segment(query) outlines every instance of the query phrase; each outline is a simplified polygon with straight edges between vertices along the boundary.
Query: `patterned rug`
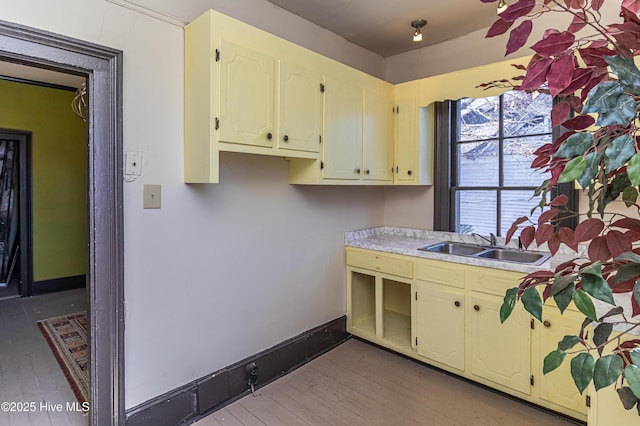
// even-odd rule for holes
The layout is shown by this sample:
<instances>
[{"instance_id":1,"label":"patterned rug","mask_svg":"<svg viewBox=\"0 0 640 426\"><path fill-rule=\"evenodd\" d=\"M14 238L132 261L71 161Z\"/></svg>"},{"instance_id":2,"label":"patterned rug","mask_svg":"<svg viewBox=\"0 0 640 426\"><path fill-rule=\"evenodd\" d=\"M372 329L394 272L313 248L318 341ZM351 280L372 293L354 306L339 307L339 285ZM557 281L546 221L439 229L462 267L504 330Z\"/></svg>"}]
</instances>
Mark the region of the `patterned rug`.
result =
<instances>
[{"instance_id":1,"label":"patterned rug","mask_svg":"<svg viewBox=\"0 0 640 426\"><path fill-rule=\"evenodd\" d=\"M38 321L38 325L63 371L77 398L80 403L87 402L88 388L88 375L87 320L86 311Z\"/></svg>"}]
</instances>

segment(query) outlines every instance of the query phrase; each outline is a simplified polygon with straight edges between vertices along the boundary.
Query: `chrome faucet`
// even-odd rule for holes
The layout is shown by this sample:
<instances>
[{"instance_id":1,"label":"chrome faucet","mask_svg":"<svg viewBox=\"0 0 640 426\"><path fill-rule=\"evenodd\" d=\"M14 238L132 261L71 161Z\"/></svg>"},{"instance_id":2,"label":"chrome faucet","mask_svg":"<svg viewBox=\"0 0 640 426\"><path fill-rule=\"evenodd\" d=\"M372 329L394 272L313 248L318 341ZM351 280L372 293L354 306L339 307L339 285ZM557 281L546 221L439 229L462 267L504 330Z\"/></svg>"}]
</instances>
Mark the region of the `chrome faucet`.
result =
<instances>
[{"instance_id":1,"label":"chrome faucet","mask_svg":"<svg viewBox=\"0 0 640 426\"><path fill-rule=\"evenodd\" d=\"M497 246L497 238L493 233L489 233L489 238L486 237L476 233L473 233L471 234L482 239L486 241L493 247Z\"/></svg>"}]
</instances>

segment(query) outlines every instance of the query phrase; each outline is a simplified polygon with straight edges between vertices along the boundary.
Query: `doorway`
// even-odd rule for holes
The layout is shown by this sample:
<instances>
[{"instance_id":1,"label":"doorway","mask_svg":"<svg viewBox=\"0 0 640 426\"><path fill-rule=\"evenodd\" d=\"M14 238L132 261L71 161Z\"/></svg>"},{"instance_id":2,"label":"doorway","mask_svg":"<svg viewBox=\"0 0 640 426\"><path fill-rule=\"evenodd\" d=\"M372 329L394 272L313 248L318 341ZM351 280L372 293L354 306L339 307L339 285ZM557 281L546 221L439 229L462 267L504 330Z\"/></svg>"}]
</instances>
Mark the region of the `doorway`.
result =
<instances>
[{"instance_id":1,"label":"doorway","mask_svg":"<svg viewBox=\"0 0 640 426\"><path fill-rule=\"evenodd\" d=\"M32 279L31 232L31 201L30 156L31 136L29 132L0 129L0 298L30 295Z\"/></svg>"},{"instance_id":2,"label":"doorway","mask_svg":"<svg viewBox=\"0 0 640 426\"><path fill-rule=\"evenodd\" d=\"M124 425L124 308L123 285L122 138L122 52L90 43L11 23L0 21L0 60L82 76L87 79L89 114L87 118L88 143L87 170L88 245L87 249L88 265L87 275L89 338L89 392L91 404L90 421L93 425Z\"/></svg>"}]
</instances>

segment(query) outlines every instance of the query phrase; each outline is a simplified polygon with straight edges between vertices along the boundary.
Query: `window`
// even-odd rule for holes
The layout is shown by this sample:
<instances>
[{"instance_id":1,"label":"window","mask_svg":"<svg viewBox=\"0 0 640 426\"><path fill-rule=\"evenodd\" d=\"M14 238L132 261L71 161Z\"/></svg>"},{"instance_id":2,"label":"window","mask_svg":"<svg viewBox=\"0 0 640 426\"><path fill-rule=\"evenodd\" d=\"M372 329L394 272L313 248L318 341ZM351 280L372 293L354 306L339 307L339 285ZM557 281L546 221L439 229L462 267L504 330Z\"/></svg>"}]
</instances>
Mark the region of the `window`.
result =
<instances>
[{"instance_id":1,"label":"window","mask_svg":"<svg viewBox=\"0 0 640 426\"><path fill-rule=\"evenodd\" d=\"M436 158L436 217L435 229L464 233L493 234L504 236L514 221L521 216L530 216L534 221L540 213L539 208L532 217L531 210L540 202L538 197L532 198L534 191L550 175L530 168L536 149L546 143L550 143L554 138L550 115L553 104L550 95L512 91L499 96L476 99L467 98L441 105L437 108L438 116ZM564 192L573 192L570 187L559 188Z\"/></svg>"}]
</instances>

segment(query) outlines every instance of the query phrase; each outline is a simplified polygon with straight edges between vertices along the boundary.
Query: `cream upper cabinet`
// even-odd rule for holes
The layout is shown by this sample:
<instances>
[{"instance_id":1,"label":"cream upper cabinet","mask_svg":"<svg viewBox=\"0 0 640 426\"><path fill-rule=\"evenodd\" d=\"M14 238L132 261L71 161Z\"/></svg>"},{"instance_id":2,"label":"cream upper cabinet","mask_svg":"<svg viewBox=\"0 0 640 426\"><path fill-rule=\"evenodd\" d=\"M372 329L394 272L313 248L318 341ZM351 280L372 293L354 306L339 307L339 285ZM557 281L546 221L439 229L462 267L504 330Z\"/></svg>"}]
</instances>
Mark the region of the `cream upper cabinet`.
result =
<instances>
[{"instance_id":1,"label":"cream upper cabinet","mask_svg":"<svg viewBox=\"0 0 640 426\"><path fill-rule=\"evenodd\" d=\"M280 65L280 121L278 143L279 148L313 152L319 152L321 139L322 95L321 91L322 75L316 71L305 68L291 62L282 61Z\"/></svg>"},{"instance_id":2,"label":"cream upper cabinet","mask_svg":"<svg viewBox=\"0 0 640 426\"><path fill-rule=\"evenodd\" d=\"M543 307L543 324L536 323L539 342L539 354L536 375L539 379L539 397L551 403L557 404L585 415L587 414L586 393L581 395L572 378L570 368L572 356L568 356L559 368L544 375L542 370L544 357L549 353L557 349L558 344L566 335L575 335L581 327L584 317L579 313L568 309L561 315L557 308Z\"/></svg>"},{"instance_id":3,"label":"cream upper cabinet","mask_svg":"<svg viewBox=\"0 0 640 426\"><path fill-rule=\"evenodd\" d=\"M322 178L327 179L344 179L355 180L360 179L362 172L363 97L363 89L333 78L326 77L324 92L324 117L323 159Z\"/></svg>"},{"instance_id":4,"label":"cream upper cabinet","mask_svg":"<svg viewBox=\"0 0 640 426\"><path fill-rule=\"evenodd\" d=\"M363 179L369 180L388 181L392 181L393 177L393 131L394 127L393 122L393 105L392 100L388 98L369 91L365 91L364 96L364 123L363 146L362 150L363 154L362 166L363 172Z\"/></svg>"},{"instance_id":5,"label":"cream upper cabinet","mask_svg":"<svg viewBox=\"0 0 640 426\"><path fill-rule=\"evenodd\" d=\"M273 57L261 53L226 40L221 40L220 74L220 141L270 147L274 144L274 111L275 101L274 97L275 61Z\"/></svg>"},{"instance_id":6,"label":"cream upper cabinet","mask_svg":"<svg viewBox=\"0 0 640 426\"><path fill-rule=\"evenodd\" d=\"M394 183L398 185L433 185L433 152L435 141L434 135L435 127L434 105L420 105L420 80L395 85L395 109L396 117L395 142Z\"/></svg>"},{"instance_id":7,"label":"cream upper cabinet","mask_svg":"<svg viewBox=\"0 0 640 426\"><path fill-rule=\"evenodd\" d=\"M411 96L398 99L397 103L396 112L397 127L395 148L396 170L395 181L410 183L415 182L417 178L416 144L418 131L417 124L418 119L417 115L417 96Z\"/></svg>"},{"instance_id":8,"label":"cream upper cabinet","mask_svg":"<svg viewBox=\"0 0 640 426\"><path fill-rule=\"evenodd\" d=\"M464 294L461 290L448 288L434 284L418 284L416 291L416 317L417 353L423 356L461 371L465 370L465 321Z\"/></svg>"}]
</instances>

